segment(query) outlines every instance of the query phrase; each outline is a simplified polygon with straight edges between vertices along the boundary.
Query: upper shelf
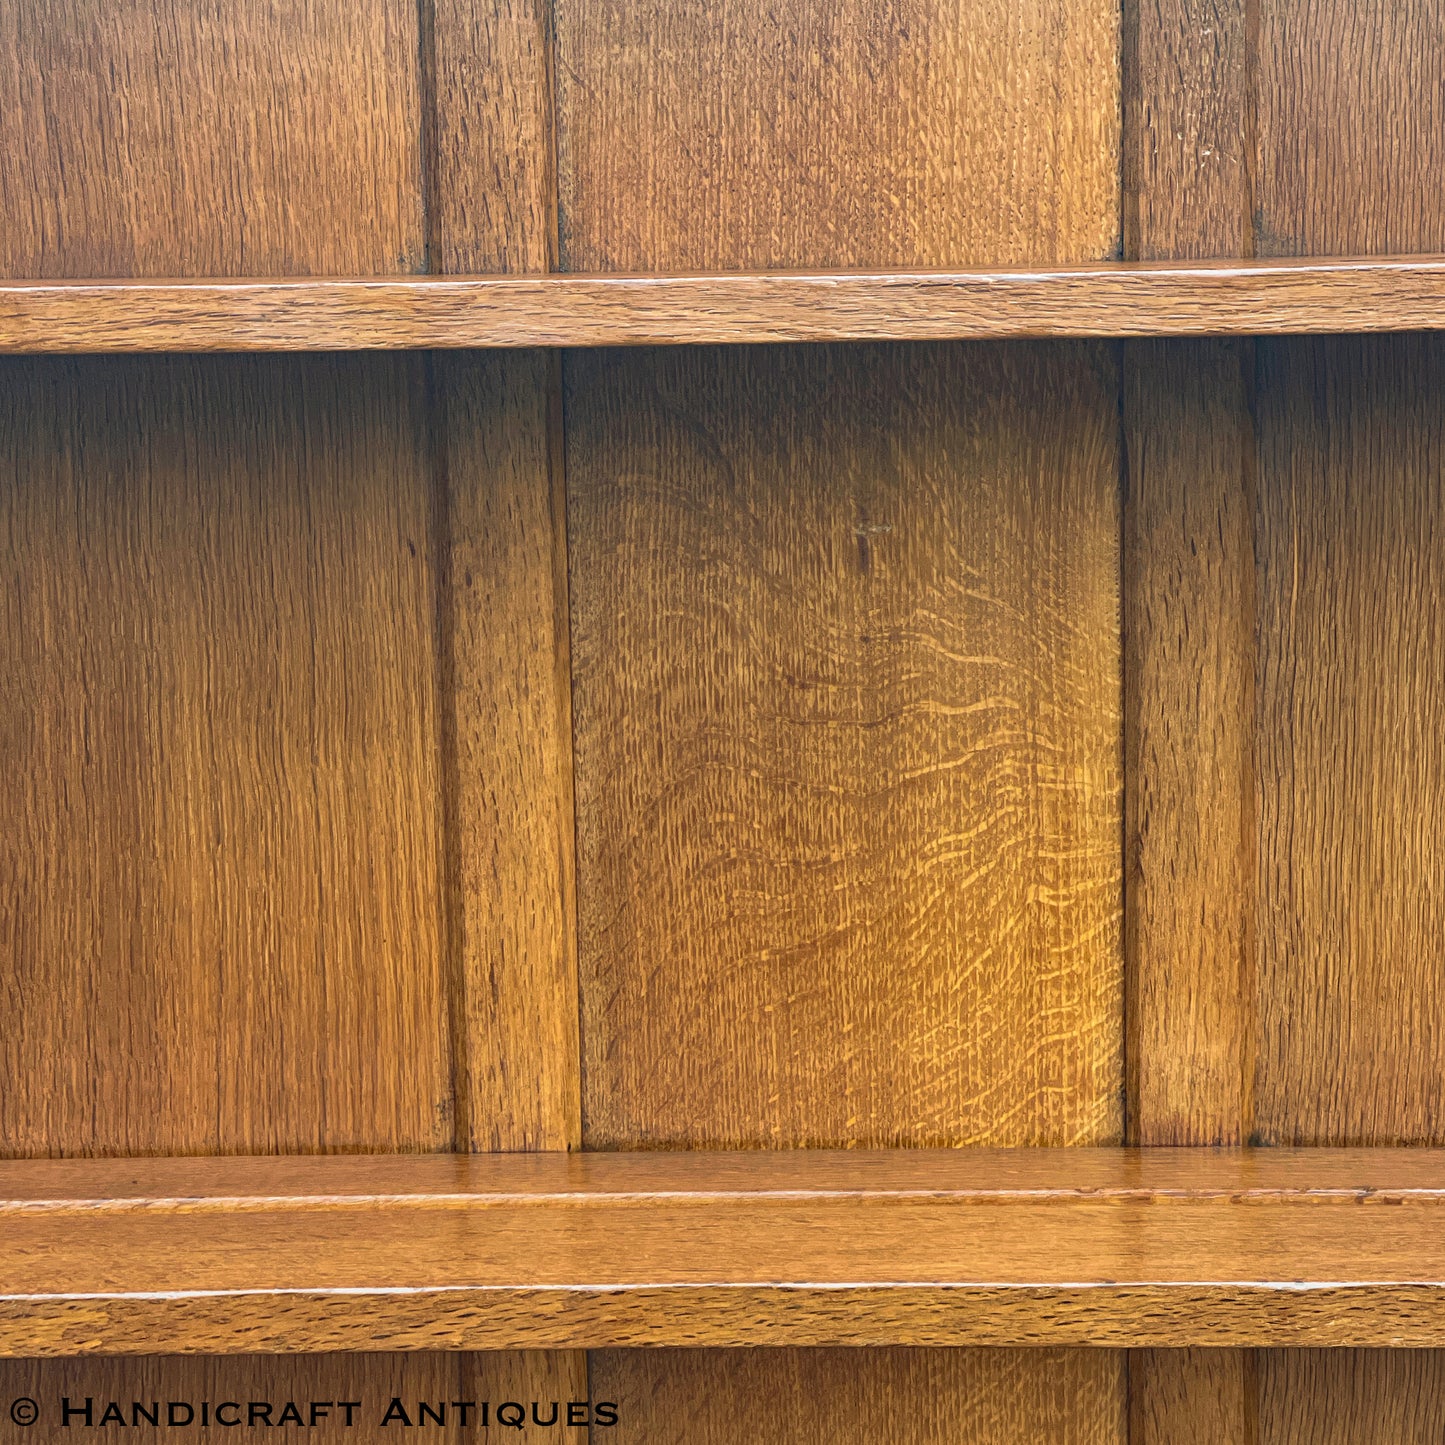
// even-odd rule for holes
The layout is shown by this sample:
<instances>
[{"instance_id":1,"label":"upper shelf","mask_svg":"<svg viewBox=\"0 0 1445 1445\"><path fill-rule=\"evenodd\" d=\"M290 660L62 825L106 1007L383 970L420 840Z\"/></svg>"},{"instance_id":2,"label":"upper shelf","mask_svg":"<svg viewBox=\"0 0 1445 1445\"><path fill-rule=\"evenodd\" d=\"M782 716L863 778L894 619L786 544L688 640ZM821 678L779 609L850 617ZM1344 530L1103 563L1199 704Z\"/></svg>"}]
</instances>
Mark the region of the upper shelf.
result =
<instances>
[{"instance_id":1,"label":"upper shelf","mask_svg":"<svg viewBox=\"0 0 1445 1445\"><path fill-rule=\"evenodd\" d=\"M1445 257L1245 262L1102 264L1039 270L897 273L777 273L677 276L396 277L369 279L0 282L0 352L308 351L316 350L1055 337L1123 337L1419 330L1445 326Z\"/></svg>"},{"instance_id":2,"label":"upper shelf","mask_svg":"<svg viewBox=\"0 0 1445 1445\"><path fill-rule=\"evenodd\" d=\"M1445 1150L1238 1152L1104 1149L426 1157L0 1162L0 1355L690 1345L1445 1345Z\"/></svg>"}]
</instances>

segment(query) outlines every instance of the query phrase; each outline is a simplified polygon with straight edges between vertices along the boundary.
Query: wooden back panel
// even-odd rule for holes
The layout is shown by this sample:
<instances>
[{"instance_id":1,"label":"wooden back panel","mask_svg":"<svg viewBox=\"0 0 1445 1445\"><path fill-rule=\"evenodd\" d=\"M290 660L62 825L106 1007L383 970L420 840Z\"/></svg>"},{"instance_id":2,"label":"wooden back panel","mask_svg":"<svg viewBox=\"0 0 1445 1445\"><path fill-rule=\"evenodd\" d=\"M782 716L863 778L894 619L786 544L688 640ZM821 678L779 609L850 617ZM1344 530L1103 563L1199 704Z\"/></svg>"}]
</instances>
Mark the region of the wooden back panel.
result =
<instances>
[{"instance_id":1,"label":"wooden back panel","mask_svg":"<svg viewBox=\"0 0 1445 1445\"><path fill-rule=\"evenodd\" d=\"M593 356L420 359L55 365L13 389L3 493L23 581L4 632L11 746L13 929L19 993L108 1002L78 1039L58 1011L4 1047L18 1086L2 1139L10 1153L192 1149L557 1148L589 1143L1104 1141L1121 1129L1117 457L1113 361L1102 347ZM1118 14L1102 0L1000 10L917 2L866 18L835 4L668 8L662 35L636 7L565 3L188 7L146 0L108 18L71 3L2 22L11 106L0 109L9 274L235 274L1083 260L1117 251ZM833 1395L832 1438L875 1436L903 1393L935 1393L917 1438L1029 1438L1050 1400L1080 1440L1118 1439L1124 1401L1118 1356L877 1355L857 1380L850 1359L808 1355L652 1362L682 1393L763 1367L800 1422ZM593 1393L620 1398L631 1438L661 1439L669 1407L637 1360L600 1358ZM562 1356L459 1364L495 1387L566 1400L587 1387L581 1359ZM677 749L670 836L635 843L631 794L656 782L646 752ZM430 1388L455 1366L376 1358L363 1377ZM692 1438L729 1438L737 1413L721 1396L691 1422ZM618 473L646 467L691 499L618 488ZM576 632L578 859L574 861L571 632ZM210 1366L156 1364L179 1392ZM1028 411L1059 398L1059 416L1040 431Z\"/></svg>"},{"instance_id":2,"label":"wooden back panel","mask_svg":"<svg viewBox=\"0 0 1445 1445\"><path fill-rule=\"evenodd\" d=\"M1143 1142L1439 1143L1441 1127L1434 840L1441 753L1430 729L1438 610L1438 347L1422 338L1391 338L1364 345L1319 339L1234 348L1168 344L1140 351L1126 412L1132 468L1126 606L1129 623L1129 940L1131 1073L1139 1082L1135 1129ZM1126 231L1138 257L1435 252L1445 246L1433 161L1441 141L1439 18L1430 5L1280 0L1197 5L1138 6L1129 29L1134 86L1126 104ZM1440 1387L1438 1357L1245 1355L1153 1356L1134 1362L1136 1420L1146 1441L1196 1440L1200 1419L1217 1419L1214 1438L1284 1445L1329 1438L1404 1440L1425 1426L1414 1396Z\"/></svg>"},{"instance_id":3,"label":"wooden back panel","mask_svg":"<svg viewBox=\"0 0 1445 1445\"><path fill-rule=\"evenodd\" d=\"M343 5L290 0L274 5L162 0L100 8L79 0L7 8L0 24L0 210L7 219L0 238L0 274L8 276L369 274L426 270L416 6L409 0L358 0Z\"/></svg>"},{"instance_id":4,"label":"wooden back panel","mask_svg":"<svg viewBox=\"0 0 1445 1445\"><path fill-rule=\"evenodd\" d=\"M1112 357L1086 345L681 350L569 357L567 390L586 1139L590 1148L1101 1143L1121 1134L1117 435Z\"/></svg>"},{"instance_id":5,"label":"wooden back panel","mask_svg":"<svg viewBox=\"0 0 1445 1445\"><path fill-rule=\"evenodd\" d=\"M905 0L865 7L838 0L779 6L752 0L641 6L622 0L562 0L556 5L559 196L563 269L581 271L914 267L1098 259L1118 252L1119 8L1096 0L983 5L967 0Z\"/></svg>"}]
</instances>

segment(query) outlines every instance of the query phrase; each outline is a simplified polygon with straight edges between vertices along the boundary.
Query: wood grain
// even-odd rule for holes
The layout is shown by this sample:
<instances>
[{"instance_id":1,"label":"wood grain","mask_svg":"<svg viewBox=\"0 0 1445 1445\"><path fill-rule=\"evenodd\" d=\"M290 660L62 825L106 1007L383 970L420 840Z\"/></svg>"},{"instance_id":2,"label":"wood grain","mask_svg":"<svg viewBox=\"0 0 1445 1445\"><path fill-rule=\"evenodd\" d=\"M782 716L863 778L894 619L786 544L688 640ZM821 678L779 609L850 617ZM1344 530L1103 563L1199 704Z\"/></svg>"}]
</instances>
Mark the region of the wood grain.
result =
<instances>
[{"instance_id":1,"label":"wood grain","mask_svg":"<svg viewBox=\"0 0 1445 1445\"><path fill-rule=\"evenodd\" d=\"M177 1213L475 1207L504 1204L552 1208L572 1204L782 1202L860 1204L870 1200L1008 1204L1212 1204L1386 1207L1445 1203L1445 1150L1428 1148L1212 1150L1193 1148L976 1149L584 1152L180 1157L0 1161L0 1213Z\"/></svg>"},{"instance_id":2,"label":"wood grain","mask_svg":"<svg viewBox=\"0 0 1445 1445\"><path fill-rule=\"evenodd\" d=\"M433 357L429 369L447 559L442 585L442 687L448 698L443 746L448 815L458 1147L462 1149L568 1149L581 1144L566 556L559 367L555 357L529 351L517 356ZM550 6L537 0L478 6L461 0L426 0L420 9L427 99L424 132L428 161L428 257L432 272L546 272L556 267L557 233ZM493 1352L471 1360L501 1399L587 1401L587 1361L582 1352ZM522 1440L584 1439L586 1431L530 1422L515 1433Z\"/></svg>"},{"instance_id":3,"label":"wood grain","mask_svg":"<svg viewBox=\"0 0 1445 1445\"><path fill-rule=\"evenodd\" d=\"M431 162L427 205L432 271L451 274L468 272L535 273L555 270L557 258L557 207L552 105L551 7L542 0L512 0L480 5L468 0L428 0L423 8L431 87L427 130Z\"/></svg>"},{"instance_id":4,"label":"wood grain","mask_svg":"<svg viewBox=\"0 0 1445 1445\"><path fill-rule=\"evenodd\" d=\"M1100 1142L1119 1137L1120 1111L1118 528L1115 372L1100 349L955 347L583 354L568 359L567 393L584 1077L584 1135L589 1147Z\"/></svg>"},{"instance_id":5,"label":"wood grain","mask_svg":"<svg viewBox=\"0 0 1445 1445\"><path fill-rule=\"evenodd\" d=\"M6 1164L5 1255L0 1264L0 1351L11 1354L772 1344L1083 1345L1438 1344L1445 1339L1445 1153L1439 1150L1224 1155L1193 1151L948 1151L672 1157L551 1156L213 1160L202 1167L203 1197L167 1194L184 1175L184 1161L48 1161ZM1094 1361L1100 1390L1119 1363L1102 1354ZM619 1363L599 1358L599 1381Z\"/></svg>"},{"instance_id":6,"label":"wood grain","mask_svg":"<svg viewBox=\"0 0 1445 1445\"><path fill-rule=\"evenodd\" d=\"M0 602L1 814L12 822L0 838L3 1015L24 1025L0 1031L0 1073L7 1081L0 1150L12 1155L448 1147L453 1136L439 898L433 565L418 372L410 361L175 360L7 363L0 393L0 528L9 583Z\"/></svg>"},{"instance_id":7,"label":"wood grain","mask_svg":"<svg viewBox=\"0 0 1445 1445\"><path fill-rule=\"evenodd\" d=\"M444 635L450 661L446 682L452 712L448 751L454 766L445 786L454 829L457 975L454 981L460 1147L475 1149L564 1149L580 1145L580 1092L565 523L561 460L548 398L556 367L545 353L533 352L438 359L433 370L448 508L448 568L444 586Z\"/></svg>"},{"instance_id":8,"label":"wood grain","mask_svg":"<svg viewBox=\"0 0 1445 1445\"><path fill-rule=\"evenodd\" d=\"M1129 1355L1130 1441L1143 1445L1258 1445L1258 1352L1249 1349L1185 1348L1131 1350Z\"/></svg>"},{"instance_id":9,"label":"wood grain","mask_svg":"<svg viewBox=\"0 0 1445 1445\"><path fill-rule=\"evenodd\" d=\"M1119 230L1119 13L1103 0L982 6L958 0L905 0L863 11L841 0L778 6L749 0L642 7L615 0L565 0L556 7L559 170L563 270L603 271L873 266L914 267L1097 259L1117 253Z\"/></svg>"},{"instance_id":10,"label":"wood grain","mask_svg":"<svg viewBox=\"0 0 1445 1445\"><path fill-rule=\"evenodd\" d=\"M278 0L272 4L232 5L222 0L139 0L100 8L84 0L58 0L40 7L4 7L0 29L0 273L8 276L370 274L424 269L417 14L415 0Z\"/></svg>"},{"instance_id":11,"label":"wood grain","mask_svg":"<svg viewBox=\"0 0 1445 1445\"><path fill-rule=\"evenodd\" d=\"M1254 437L1248 404L1254 353L1233 343L1141 343L1126 350L1124 398L1128 476L1125 615L1127 916L1125 949L1129 983L1129 1089L1131 1138L1143 1144L1238 1144L1251 1129L1255 1037L1254 844Z\"/></svg>"},{"instance_id":12,"label":"wood grain","mask_svg":"<svg viewBox=\"0 0 1445 1445\"><path fill-rule=\"evenodd\" d=\"M601 1352L593 1381L594 1398L619 1401L619 1427L608 1438L654 1445L710 1439L755 1441L760 1445L829 1445L840 1440L886 1440L901 1445L1021 1445L1058 1438L1062 1423L1068 1422L1068 1439L1081 1445L1112 1445L1122 1439L1120 1356L1097 1356L1083 1351L1016 1352L996 1350L878 1349L863 1351L774 1350Z\"/></svg>"},{"instance_id":13,"label":"wood grain","mask_svg":"<svg viewBox=\"0 0 1445 1445\"><path fill-rule=\"evenodd\" d=\"M1445 997L1435 959L1445 917L1439 840L1445 823L1445 754L1438 728L1445 663L1440 597L1445 565L1439 522L1445 443L1439 404L1445 389L1445 351L1435 337L1404 337L1365 343L1341 340L1261 345L1258 412L1261 454L1260 524L1260 1053L1257 1126L1268 1142L1433 1143L1445 1138Z\"/></svg>"},{"instance_id":14,"label":"wood grain","mask_svg":"<svg viewBox=\"0 0 1445 1445\"><path fill-rule=\"evenodd\" d=\"M1126 958L1129 1137L1144 1145L1238 1142L1251 1130L1255 1040L1254 843L1254 438L1249 407L1254 365L1251 347L1177 343L1125 346L1123 402L1128 479L1125 513ZM1258 7L1249 0L1125 0L1124 254L1131 261L1253 256ZM1131 1440L1137 1445L1257 1445L1254 1357L1234 1351L1133 1350L1129 1362Z\"/></svg>"},{"instance_id":15,"label":"wood grain","mask_svg":"<svg viewBox=\"0 0 1445 1445\"><path fill-rule=\"evenodd\" d=\"M582 346L849 340L918 340L1186 336L1400 331L1445 328L1445 259L1425 257L1368 260L1117 264L1103 266L998 272L590 277L430 277L357 280L0 284L0 352L122 352Z\"/></svg>"},{"instance_id":16,"label":"wood grain","mask_svg":"<svg viewBox=\"0 0 1445 1445\"><path fill-rule=\"evenodd\" d=\"M1124 7L1124 255L1134 261L1254 255L1253 188L1255 129L1251 15L1248 0L1126 0Z\"/></svg>"},{"instance_id":17,"label":"wood grain","mask_svg":"<svg viewBox=\"0 0 1445 1445\"><path fill-rule=\"evenodd\" d=\"M1309 1442L1314 1445L1427 1445L1445 1434L1445 1352L1420 1350L1323 1351L1296 1350L1260 1352L1260 1440L1267 1442Z\"/></svg>"},{"instance_id":18,"label":"wood grain","mask_svg":"<svg viewBox=\"0 0 1445 1445\"><path fill-rule=\"evenodd\" d=\"M1445 137L1445 17L1431 0L1259 0L1259 99L1258 250L1261 255L1380 254L1435 251L1445 245L1445 198L1437 181L1438 159Z\"/></svg>"}]
</instances>

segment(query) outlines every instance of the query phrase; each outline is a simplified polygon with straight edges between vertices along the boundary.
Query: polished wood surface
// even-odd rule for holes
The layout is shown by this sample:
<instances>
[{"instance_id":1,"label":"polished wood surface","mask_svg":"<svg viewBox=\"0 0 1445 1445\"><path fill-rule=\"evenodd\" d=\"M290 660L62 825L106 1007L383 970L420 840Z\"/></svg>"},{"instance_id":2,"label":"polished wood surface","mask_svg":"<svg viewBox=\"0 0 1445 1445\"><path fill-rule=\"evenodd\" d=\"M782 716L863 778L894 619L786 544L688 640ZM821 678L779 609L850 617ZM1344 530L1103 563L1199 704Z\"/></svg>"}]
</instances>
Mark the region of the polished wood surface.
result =
<instances>
[{"instance_id":1,"label":"polished wood surface","mask_svg":"<svg viewBox=\"0 0 1445 1445\"><path fill-rule=\"evenodd\" d=\"M1098 260L1116 253L1119 230L1119 6L1112 0L1025 0L1005 7L937 0L860 7L847 0L807 0L784 7L750 0L648 7L611 0L557 0L556 15L559 184L563 270L604 271L870 266L910 267Z\"/></svg>"},{"instance_id":2,"label":"polished wood surface","mask_svg":"<svg viewBox=\"0 0 1445 1445\"><path fill-rule=\"evenodd\" d=\"M4 1165L6 1254L0 1266L0 1347L8 1353L554 1347L578 1344L979 1344L1262 1343L1436 1343L1445 1338L1445 1168L1441 1151L1230 1153L1051 1150L764 1154L574 1158L544 1156L213 1161L208 1196L173 1195L186 1161L42 1161ZM410 1163L418 1185L397 1187Z\"/></svg>"},{"instance_id":3,"label":"polished wood surface","mask_svg":"<svg viewBox=\"0 0 1445 1445\"><path fill-rule=\"evenodd\" d=\"M0 19L0 275L25 277L174 275L385 274L426 269L415 0L350 0L346 3L196 4L189 0L147 0L100 8L84 0L56 0L39 7L6 6Z\"/></svg>"},{"instance_id":4,"label":"polished wood surface","mask_svg":"<svg viewBox=\"0 0 1445 1445\"><path fill-rule=\"evenodd\" d=\"M543 351L434 358L431 371L436 407L438 464L448 500L444 520L448 566L442 592L442 623L447 662L442 691L451 701L444 752L451 766L443 791L448 804L454 938L453 1022L458 1069L458 1140L470 1149L567 1149L581 1142L567 585L560 439L553 402L556 362Z\"/></svg>"},{"instance_id":5,"label":"polished wood surface","mask_svg":"<svg viewBox=\"0 0 1445 1445\"><path fill-rule=\"evenodd\" d=\"M0 813L0 875L5 881L0 1153L16 1155L451 1147L451 1064L442 942L431 507L418 360L272 357L7 361L0 391L0 535L8 584L0 594Z\"/></svg>"},{"instance_id":6,"label":"polished wood surface","mask_svg":"<svg viewBox=\"0 0 1445 1445\"><path fill-rule=\"evenodd\" d=\"M1445 1199L1445 1148L1380 1149L1002 1148L794 1150L746 1151L551 1152L46 1159L0 1161L0 1214L219 1212L379 1207L445 1208L494 1204L616 1204L639 1198L680 1203L744 1199L857 1203L879 1196L916 1202L1046 1203L1375 1205L1432 1204Z\"/></svg>"},{"instance_id":7,"label":"polished wood surface","mask_svg":"<svg viewBox=\"0 0 1445 1445\"><path fill-rule=\"evenodd\" d=\"M1440 12L1433 0L1259 0L1255 7L1258 158L1254 189L1258 254L1281 256L1433 252L1445 245L1445 196L1437 182L1438 157L1445 142L1445 59Z\"/></svg>"},{"instance_id":8,"label":"polished wood surface","mask_svg":"<svg viewBox=\"0 0 1445 1445\"><path fill-rule=\"evenodd\" d=\"M667 359L568 357L565 413L571 542L586 1143L678 1145L1115 1138L1122 1123L1117 1044L1092 1031L1122 1000L1103 962L1116 921L1100 900L1120 875L1095 849L1118 798L1082 739L1099 736L1116 633L1117 503L1098 494L1116 427L1092 358L1057 363L1064 417L1043 422L1047 447L1020 455L1014 369L944 352L931 361L898 352L788 358L746 351L681 365L718 368L713 396L670 380ZM1062 265L1118 254L1119 7L1093 0L989 6L958 0L857 5L838 0L638 6L613 0L557 0L555 65L560 267L569 273ZM957 1353L933 1361L928 1386L960 1410L915 1412L905 1429L929 1445L989 1445L1028 1387L1055 1400L1060 1435L1122 1445L1122 1357L1098 1351L1076 1363L1069 1392L1054 1393L1048 1360L1027 1354L985 1373ZM769 1376L794 1439L853 1445L876 1439L885 1402L917 1396L918 1365L821 1353ZM667 1364L668 1396L635 1407L634 1438L666 1439L686 1423L689 1445L735 1445L737 1415L705 1408L718 1365L694 1353ZM1039 602L1024 598L1020 575L1039 577L1048 636L1059 636L1072 601L1101 623L1065 673L1029 646ZM831 284L806 286L793 317L811 339L892 338L903 298L889 294L887 331L853 311L831 335ZM713 327L694 310L663 341L785 340L802 333ZM1012 1016L989 1003L996 982L1010 1001L1049 999L1057 1014ZM604 1350L592 1353L595 1378L636 1379ZM948 307L919 291L915 318L929 325ZM819 1415L828 1399L857 1401L858 1416ZM674 1404L686 1392L699 1404L681 1423ZM1030 396L1049 385L1023 365Z\"/></svg>"},{"instance_id":9,"label":"polished wood surface","mask_svg":"<svg viewBox=\"0 0 1445 1445\"><path fill-rule=\"evenodd\" d=\"M0 346L22 350L519 348L506 356L85 363L12 372L0 459L0 530L15 582L0 608L6 844L0 844L0 1153L553 1147L591 1143L981 1142L1023 1137L1438 1142L1436 951L1436 341L1249 341L1251 334L1441 327L1440 26L1429 0L1140 0L990 7L964 0L631 6L596 0L131 3L107 13L62 0L0 19L0 275ZM591 1390L625 1393L629 1439L1012 1440L1277 1445L1434 1439L1445 1351L1253 1349L1258 1343L1438 1343L1416 1285L1399 1294L1301 1291L1163 1305L1000 1296L978 1318L1000 1338L1168 1343L1155 1351L594 1351ZM241 1344L231 1299L103 1307L109 1349L366 1345L365 1356L94 1359L95 1379L179 1394L269 1377L289 1387L498 1388L543 1398L588 1392L583 1356L421 1348L624 1340L666 1317L677 1339L883 1339L905 1316L932 1341L964 1338L901 1285L885 1311L864 1295L786 1310L768 1293L721 1309L664 1298L502 1310L424 1295L291 1306ZM1374 1168L1274 1151L1296 1185L1211 1184L1165 1155L1122 1182L1096 1154L1061 1178L897 1176L868 1157L736 1195L679 1161L665 1208L1045 1210L1222 1211L1409 1217L1435 1208L1426 1173L1392 1172L1393 1211L1352 1203ZM849 424L809 420L822 356L741 351L727 363L732 411L658 383L673 361L541 355L540 345L1026 336L1143 336L1108 353L1097 427L1113 429L1124 548L1078 569L1077 514L1023 525L1094 473L1094 451L1055 445L1095 361L1035 388L1010 360L849 361ZM66 1175L83 1205L14 1201L5 1221L362 1215L625 1209L643 1174L524 1181L525 1206L435 1155L436 1176L298 1176L254 1204L246 1161L189 1165L206 1202L151 1206ZM1112 887L1128 906L1087 935L1098 855L1064 848L1096 773L1043 746L1081 723L1049 690L1061 627L1091 680L1109 655L1123 712L1089 711L1118 755ZM573 674L576 620L620 648L619 677ZM69 1362L6 1361L0 1400L67 1379ZM967 877L960 863L994 840L1044 872ZM44 1348L94 1347L85 1302L69 1301ZM621 528L568 556L566 510L578 507ZM572 685L590 752L612 771L573 778ZM1115 616L1038 606L1081 581ZM556 271L729 272L725 277L550 277ZM747 276L771 267L866 268L871 275ZM95 291L100 278L161 278L158 293ZM672 787L652 815L629 804L654 780ZM963 393L933 407L927 367ZM1008 469L1001 434L1038 443Z\"/></svg>"},{"instance_id":10,"label":"polished wood surface","mask_svg":"<svg viewBox=\"0 0 1445 1445\"><path fill-rule=\"evenodd\" d=\"M1120 1137L1118 459L1112 359L1100 348L1080 346L593 353L569 358L567 381L585 1141L590 1147L1113 1142Z\"/></svg>"},{"instance_id":11,"label":"polished wood surface","mask_svg":"<svg viewBox=\"0 0 1445 1445\"><path fill-rule=\"evenodd\" d=\"M1445 748L1439 725L1445 664L1440 579L1445 573L1440 480L1445 467L1445 347L1437 337L1262 344L1257 405L1261 460L1258 545L1260 638L1259 741L1259 941L1260 1049L1257 1128L1269 1143L1445 1143L1441 1072L1445 1059L1445 989L1436 954L1445 914L1439 891L1441 822L1445 819Z\"/></svg>"},{"instance_id":12,"label":"polished wood surface","mask_svg":"<svg viewBox=\"0 0 1445 1445\"><path fill-rule=\"evenodd\" d=\"M822 1350L778 1348L760 1349L598 1351L593 1370L594 1397L625 1402L611 1439L631 1445L690 1444L700 1438L791 1445L854 1439L916 1445L963 1441L991 1445L1031 1445L1064 1438L1072 1445L1113 1445L1124 1438L1122 1355L1097 1351L904 1348Z\"/></svg>"},{"instance_id":13,"label":"polished wood surface","mask_svg":"<svg viewBox=\"0 0 1445 1445\"><path fill-rule=\"evenodd\" d=\"M1421 257L1267 262L1158 262L1012 271L631 276L498 276L288 280L0 283L0 351L34 352L315 350L571 346L849 340L914 340L1231 335L1418 330L1445 326L1445 259Z\"/></svg>"},{"instance_id":14,"label":"polished wood surface","mask_svg":"<svg viewBox=\"0 0 1445 1445\"><path fill-rule=\"evenodd\" d=\"M1147 342L1126 348L1124 406L1128 485L1125 558L1126 967L1128 972L1128 1045L1131 1142L1149 1145L1242 1143L1251 1126L1255 1065L1254 841L1255 611L1253 512L1254 436L1248 407L1253 351L1235 342Z\"/></svg>"}]
</instances>

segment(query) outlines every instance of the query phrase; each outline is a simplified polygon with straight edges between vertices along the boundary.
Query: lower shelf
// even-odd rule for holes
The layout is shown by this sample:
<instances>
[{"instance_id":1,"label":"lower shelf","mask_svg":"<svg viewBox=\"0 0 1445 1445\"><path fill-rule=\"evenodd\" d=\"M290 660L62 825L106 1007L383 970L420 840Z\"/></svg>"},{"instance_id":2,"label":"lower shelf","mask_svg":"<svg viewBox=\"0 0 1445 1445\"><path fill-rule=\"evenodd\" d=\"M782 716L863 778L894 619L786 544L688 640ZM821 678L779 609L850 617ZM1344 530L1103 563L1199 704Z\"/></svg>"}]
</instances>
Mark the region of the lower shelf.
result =
<instances>
[{"instance_id":1,"label":"lower shelf","mask_svg":"<svg viewBox=\"0 0 1445 1445\"><path fill-rule=\"evenodd\" d=\"M1445 1150L1127 1150L1105 1149L185 1159L0 1163L0 1354L194 1353L750 1345L1445 1345Z\"/></svg>"}]
</instances>

